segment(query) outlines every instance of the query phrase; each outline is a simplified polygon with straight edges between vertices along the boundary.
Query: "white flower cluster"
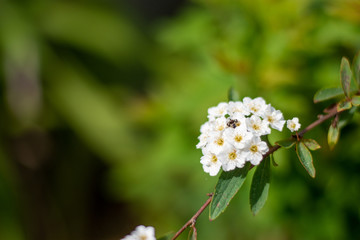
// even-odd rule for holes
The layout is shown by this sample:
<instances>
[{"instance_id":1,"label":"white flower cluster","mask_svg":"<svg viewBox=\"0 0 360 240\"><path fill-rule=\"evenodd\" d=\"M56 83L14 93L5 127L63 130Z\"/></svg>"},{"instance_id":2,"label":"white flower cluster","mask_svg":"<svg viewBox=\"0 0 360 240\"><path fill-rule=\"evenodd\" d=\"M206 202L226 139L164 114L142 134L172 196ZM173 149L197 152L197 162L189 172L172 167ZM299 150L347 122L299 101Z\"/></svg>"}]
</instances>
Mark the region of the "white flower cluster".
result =
<instances>
[{"instance_id":1,"label":"white flower cluster","mask_svg":"<svg viewBox=\"0 0 360 240\"><path fill-rule=\"evenodd\" d=\"M212 176L216 176L221 168L226 171L244 167L245 163L249 162L253 165L258 165L261 161L263 156L269 149L267 143L261 140L261 136L267 135L271 133L271 128L282 131L285 121L282 113L266 103L264 99L260 97L253 99L246 97L241 101L225 103L225 102L220 103L215 107L208 108L208 121L201 126L199 139L200 141L196 147L202 149L203 155L200 162L203 164L203 169ZM299 119L295 118L287 122L288 128L292 131L296 131L300 128Z\"/></svg>"},{"instance_id":2,"label":"white flower cluster","mask_svg":"<svg viewBox=\"0 0 360 240\"><path fill-rule=\"evenodd\" d=\"M131 232L131 234L126 236L120 240L156 240L155 235L155 230L153 226L146 227L142 225L138 226L137 226L135 230Z\"/></svg>"}]
</instances>

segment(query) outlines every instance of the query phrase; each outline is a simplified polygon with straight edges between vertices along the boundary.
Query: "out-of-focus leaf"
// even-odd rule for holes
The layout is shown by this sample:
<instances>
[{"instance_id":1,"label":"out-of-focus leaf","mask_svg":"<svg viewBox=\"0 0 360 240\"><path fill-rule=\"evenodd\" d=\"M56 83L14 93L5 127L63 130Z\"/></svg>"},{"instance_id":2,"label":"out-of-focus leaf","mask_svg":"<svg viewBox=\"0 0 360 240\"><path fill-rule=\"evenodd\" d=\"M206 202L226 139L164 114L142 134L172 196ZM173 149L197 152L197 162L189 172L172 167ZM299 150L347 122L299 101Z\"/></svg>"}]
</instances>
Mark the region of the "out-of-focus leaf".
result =
<instances>
[{"instance_id":1,"label":"out-of-focus leaf","mask_svg":"<svg viewBox=\"0 0 360 240\"><path fill-rule=\"evenodd\" d=\"M345 126L352 120L355 113L357 109L357 107L353 107L349 110L344 112L340 115L340 119L337 125L339 126L339 129L343 128Z\"/></svg>"},{"instance_id":2,"label":"out-of-focus leaf","mask_svg":"<svg viewBox=\"0 0 360 240\"><path fill-rule=\"evenodd\" d=\"M313 139L303 139L302 141L306 146L309 149L313 151L320 149L322 147Z\"/></svg>"},{"instance_id":3,"label":"out-of-focus leaf","mask_svg":"<svg viewBox=\"0 0 360 240\"><path fill-rule=\"evenodd\" d=\"M141 51L144 43L140 34L131 22L120 16L114 9L93 5L88 3L84 4L79 3L62 1L48 3L43 1L36 8L38 20L40 28L44 35L49 37L56 42L72 45L78 48L105 58L116 61L125 59L129 62L129 58Z\"/></svg>"},{"instance_id":4,"label":"out-of-focus leaf","mask_svg":"<svg viewBox=\"0 0 360 240\"><path fill-rule=\"evenodd\" d=\"M342 111L350 109L352 107L351 102L346 100L347 99L343 99L342 102L341 100L337 106L337 111Z\"/></svg>"},{"instance_id":5,"label":"out-of-focus leaf","mask_svg":"<svg viewBox=\"0 0 360 240\"><path fill-rule=\"evenodd\" d=\"M242 168L237 168L231 171L227 172L223 171L220 176L217 184L215 188L215 192L210 205L210 211L209 216L210 220L216 219L221 213L225 211L231 200L240 188L245 180L249 169L249 162Z\"/></svg>"},{"instance_id":6,"label":"out-of-focus leaf","mask_svg":"<svg viewBox=\"0 0 360 240\"><path fill-rule=\"evenodd\" d=\"M331 124L328 132L328 143L330 150L333 150L339 139L340 133L340 129L338 125L335 127L334 128Z\"/></svg>"},{"instance_id":7,"label":"out-of-focus leaf","mask_svg":"<svg viewBox=\"0 0 360 240\"><path fill-rule=\"evenodd\" d=\"M195 232L193 228L191 228L189 232L188 237L187 239L190 240L197 240L197 233L195 229Z\"/></svg>"},{"instance_id":8,"label":"out-of-focus leaf","mask_svg":"<svg viewBox=\"0 0 360 240\"><path fill-rule=\"evenodd\" d=\"M267 199L270 185L270 158L265 158L256 169L252 180L250 192L250 205L253 215L256 215L261 209L264 206Z\"/></svg>"},{"instance_id":9,"label":"out-of-focus leaf","mask_svg":"<svg viewBox=\"0 0 360 240\"><path fill-rule=\"evenodd\" d=\"M360 86L360 51L359 51L354 58L352 66L353 76L354 74L355 82L357 83L358 89Z\"/></svg>"},{"instance_id":10,"label":"out-of-focus leaf","mask_svg":"<svg viewBox=\"0 0 360 240\"><path fill-rule=\"evenodd\" d=\"M352 105L357 107L358 106L360 105L360 96L353 96L351 100Z\"/></svg>"},{"instance_id":11,"label":"out-of-focus leaf","mask_svg":"<svg viewBox=\"0 0 360 240\"><path fill-rule=\"evenodd\" d=\"M331 99L341 96L344 94L343 90L340 88L323 88L316 92L316 93L314 96L314 103L316 103Z\"/></svg>"},{"instance_id":12,"label":"out-of-focus leaf","mask_svg":"<svg viewBox=\"0 0 360 240\"><path fill-rule=\"evenodd\" d=\"M300 161L306 170L312 178L316 178L315 177L316 172L313 164L313 159L311 153L308 148L307 148L303 142L300 142L296 144L296 152Z\"/></svg>"},{"instance_id":13,"label":"out-of-focus leaf","mask_svg":"<svg viewBox=\"0 0 360 240\"><path fill-rule=\"evenodd\" d=\"M340 77L343 90L345 95L348 97L350 96L350 87L352 75L350 64L347 58L343 57L341 62L340 73Z\"/></svg>"},{"instance_id":14,"label":"out-of-focus leaf","mask_svg":"<svg viewBox=\"0 0 360 240\"><path fill-rule=\"evenodd\" d=\"M237 91L232 87L229 89L228 96L229 101L238 101L239 99L239 95Z\"/></svg>"},{"instance_id":15,"label":"out-of-focus leaf","mask_svg":"<svg viewBox=\"0 0 360 240\"><path fill-rule=\"evenodd\" d=\"M285 148L288 149L292 147L296 143L296 139L294 138L289 138L291 139L287 139L281 140L276 142L275 144Z\"/></svg>"}]
</instances>

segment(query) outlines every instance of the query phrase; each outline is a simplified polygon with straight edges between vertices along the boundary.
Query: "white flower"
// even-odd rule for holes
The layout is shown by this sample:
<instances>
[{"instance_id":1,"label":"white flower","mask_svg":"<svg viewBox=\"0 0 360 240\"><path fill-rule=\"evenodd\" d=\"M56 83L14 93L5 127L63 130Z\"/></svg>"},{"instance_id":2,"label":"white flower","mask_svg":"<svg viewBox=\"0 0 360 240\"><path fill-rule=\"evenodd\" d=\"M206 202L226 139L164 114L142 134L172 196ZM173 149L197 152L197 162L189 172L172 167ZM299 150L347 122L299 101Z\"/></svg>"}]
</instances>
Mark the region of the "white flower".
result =
<instances>
[{"instance_id":1,"label":"white flower","mask_svg":"<svg viewBox=\"0 0 360 240\"><path fill-rule=\"evenodd\" d=\"M209 151L207 150L209 149L204 148L203 151L203 155L201 158L201 159L200 163L203 164L203 168L205 172L210 174L210 176L216 176L219 171L222 165L217 156Z\"/></svg>"},{"instance_id":2,"label":"white flower","mask_svg":"<svg viewBox=\"0 0 360 240\"><path fill-rule=\"evenodd\" d=\"M265 121L267 121L270 125L273 128L281 132L286 121L284 120L283 115L281 112L281 111L274 109L270 104L266 106L263 117Z\"/></svg>"},{"instance_id":3,"label":"white flower","mask_svg":"<svg viewBox=\"0 0 360 240\"><path fill-rule=\"evenodd\" d=\"M155 231L154 227L148 226L150 227L146 227L142 225L138 226L137 226L135 230L125 237L120 240L156 240L155 235Z\"/></svg>"},{"instance_id":4,"label":"white flower","mask_svg":"<svg viewBox=\"0 0 360 240\"><path fill-rule=\"evenodd\" d=\"M228 112L228 103L222 102L215 107L212 107L208 109L208 118L209 120L213 120L219 117L225 116Z\"/></svg>"},{"instance_id":5,"label":"white flower","mask_svg":"<svg viewBox=\"0 0 360 240\"><path fill-rule=\"evenodd\" d=\"M292 132L299 130L301 126L300 122L299 124L299 119L296 117L290 120L287 120L287 128Z\"/></svg>"},{"instance_id":6,"label":"white flower","mask_svg":"<svg viewBox=\"0 0 360 240\"><path fill-rule=\"evenodd\" d=\"M218 133L215 133L211 135L207 147L209 151L215 154L218 154L222 152L231 147L231 144L224 139L223 135Z\"/></svg>"},{"instance_id":7,"label":"white flower","mask_svg":"<svg viewBox=\"0 0 360 240\"><path fill-rule=\"evenodd\" d=\"M239 101L234 102L230 101L228 105L228 115L229 113L230 117L233 117L234 114L240 114L244 116L246 116L250 114L250 113L247 107L245 107L243 103Z\"/></svg>"},{"instance_id":8,"label":"white flower","mask_svg":"<svg viewBox=\"0 0 360 240\"><path fill-rule=\"evenodd\" d=\"M225 141L232 143L234 147L238 149L242 149L250 142L253 137L253 135L252 133L247 131L246 128L242 128L238 127L240 128L227 128L224 132L223 134Z\"/></svg>"},{"instance_id":9,"label":"white flower","mask_svg":"<svg viewBox=\"0 0 360 240\"><path fill-rule=\"evenodd\" d=\"M252 117L246 119L247 123L248 130L258 136L269 134L271 133L271 129L269 127L269 123L266 121L264 121L259 117L255 115L250 116Z\"/></svg>"},{"instance_id":10,"label":"white flower","mask_svg":"<svg viewBox=\"0 0 360 240\"><path fill-rule=\"evenodd\" d=\"M243 103L246 108L253 114L258 116L262 116L266 106L266 103L264 99L260 97L258 97L254 99L248 98L250 97L246 97L243 99Z\"/></svg>"},{"instance_id":11,"label":"white flower","mask_svg":"<svg viewBox=\"0 0 360 240\"><path fill-rule=\"evenodd\" d=\"M205 147L208 143L208 141L210 137L210 136L209 132L204 133L200 134L199 138L198 136L199 142L196 146L197 149Z\"/></svg>"},{"instance_id":12,"label":"white flower","mask_svg":"<svg viewBox=\"0 0 360 240\"><path fill-rule=\"evenodd\" d=\"M241 168L245 165L245 156L243 152L234 148L228 148L227 150L222 152L219 156L219 158L222 163L222 167L224 171L230 171L236 168L236 167Z\"/></svg>"},{"instance_id":13,"label":"white flower","mask_svg":"<svg viewBox=\"0 0 360 240\"><path fill-rule=\"evenodd\" d=\"M200 132L203 133L207 133L211 131L212 131L213 127L213 126L212 122L208 121L204 123L200 128Z\"/></svg>"},{"instance_id":14,"label":"white flower","mask_svg":"<svg viewBox=\"0 0 360 240\"><path fill-rule=\"evenodd\" d=\"M246 160L251 162L252 165L258 165L261 161L263 157L263 153L264 154L269 150L267 145L266 142L262 141L261 141L260 137L254 137L250 143L247 147L245 151Z\"/></svg>"},{"instance_id":15,"label":"white flower","mask_svg":"<svg viewBox=\"0 0 360 240\"><path fill-rule=\"evenodd\" d=\"M222 116L223 117L216 118L213 122L213 130L218 132L222 132L226 127L227 125L227 120L226 118Z\"/></svg>"}]
</instances>

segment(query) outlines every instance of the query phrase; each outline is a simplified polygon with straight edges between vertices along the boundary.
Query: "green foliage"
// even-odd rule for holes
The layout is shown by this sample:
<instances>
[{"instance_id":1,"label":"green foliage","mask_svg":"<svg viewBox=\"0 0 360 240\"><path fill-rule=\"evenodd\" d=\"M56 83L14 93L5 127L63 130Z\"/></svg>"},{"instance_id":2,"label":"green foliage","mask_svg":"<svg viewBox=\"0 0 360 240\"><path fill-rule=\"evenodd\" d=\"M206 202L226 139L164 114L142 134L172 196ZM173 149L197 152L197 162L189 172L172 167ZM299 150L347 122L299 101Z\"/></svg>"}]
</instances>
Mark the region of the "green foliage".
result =
<instances>
[{"instance_id":1,"label":"green foliage","mask_svg":"<svg viewBox=\"0 0 360 240\"><path fill-rule=\"evenodd\" d=\"M262 208L265 204L266 200L267 200L270 186L270 159L269 157L265 159L257 166L252 180L250 192L250 207L253 214L254 215L256 215Z\"/></svg>"},{"instance_id":2,"label":"green foliage","mask_svg":"<svg viewBox=\"0 0 360 240\"><path fill-rule=\"evenodd\" d=\"M340 77L343 90L346 97L350 97L350 86L352 77L352 73L349 61L344 56L341 61L340 73Z\"/></svg>"},{"instance_id":3,"label":"green foliage","mask_svg":"<svg viewBox=\"0 0 360 240\"><path fill-rule=\"evenodd\" d=\"M352 65L352 70L354 77L355 80L359 89L360 85L360 51L355 55Z\"/></svg>"},{"instance_id":4,"label":"green foliage","mask_svg":"<svg viewBox=\"0 0 360 240\"><path fill-rule=\"evenodd\" d=\"M315 178L315 174L316 172L313 163L313 159L311 153L305 144L301 141L296 144L296 152L301 163L312 178Z\"/></svg>"},{"instance_id":5,"label":"green foliage","mask_svg":"<svg viewBox=\"0 0 360 240\"><path fill-rule=\"evenodd\" d=\"M338 125L336 125L336 126L330 125L328 132L328 137L327 135L328 143L330 150L333 150L339 139L340 133L340 129Z\"/></svg>"},{"instance_id":6,"label":"green foliage","mask_svg":"<svg viewBox=\"0 0 360 240\"><path fill-rule=\"evenodd\" d=\"M248 162L243 168L237 168L231 171L225 172L224 170L221 174L216 185L213 197L210 206L209 218L212 220L216 219L220 214L224 212L227 207L234 196L238 191L243 184L246 178L250 165Z\"/></svg>"},{"instance_id":7,"label":"green foliage","mask_svg":"<svg viewBox=\"0 0 360 240\"><path fill-rule=\"evenodd\" d=\"M356 107L360 106L360 96L353 96L351 100L351 104Z\"/></svg>"},{"instance_id":8,"label":"green foliage","mask_svg":"<svg viewBox=\"0 0 360 240\"><path fill-rule=\"evenodd\" d=\"M0 239L16 240L35 239L53 240L106 238L119 239L137 224L155 225L157 235L182 226L189 218L215 184L217 179L204 174L199 163L200 152L195 149L199 127L205 121L207 108L225 100L230 85L239 90L240 96L261 96L283 111L285 118L298 115L302 124L312 122L323 108L310 104L311 93L326 86L339 86L338 71L340 57L359 51L359 5L357 1L291 1L243 1L195 0L164 18L147 19L164 10L157 1L152 2L154 8L140 7L142 13L128 0L113 5L111 1L4 1L0 3L0 81L1 101L0 134L2 144L0 158ZM274 154L279 165L272 175L272 188L267 207L263 208L261 218L253 218L248 210L248 194L240 194L225 215L214 223L208 223L205 216L200 217L197 226L201 239L323 239L360 239L360 231L357 226L360 218L357 214L360 183L358 171L358 137L359 116L354 107L340 114L339 125L342 137L336 150L330 154L323 150L316 153L317 168L321 170L321 179L313 182L307 181L293 169L301 168L290 151L280 150ZM327 126L318 126L313 133L319 143L326 142ZM290 135L276 132L272 140L285 139ZM354 66L359 60L352 62L354 78L359 83ZM318 224L309 224L310 219ZM158 9L150 13L148 9ZM312 205L303 202L317 203Z\"/></svg>"},{"instance_id":9,"label":"green foliage","mask_svg":"<svg viewBox=\"0 0 360 240\"><path fill-rule=\"evenodd\" d=\"M309 150L314 151L319 149L322 147L313 139L302 139L302 141Z\"/></svg>"},{"instance_id":10,"label":"green foliage","mask_svg":"<svg viewBox=\"0 0 360 240\"><path fill-rule=\"evenodd\" d=\"M351 102L346 99L344 99L340 101L337 106L337 111L339 112L350 109L352 107Z\"/></svg>"},{"instance_id":11,"label":"green foliage","mask_svg":"<svg viewBox=\"0 0 360 240\"><path fill-rule=\"evenodd\" d=\"M344 94L343 90L340 88L323 88L316 92L316 93L314 96L314 103L316 103L331 99L336 98L340 96L343 96Z\"/></svg>"}]
</instances>

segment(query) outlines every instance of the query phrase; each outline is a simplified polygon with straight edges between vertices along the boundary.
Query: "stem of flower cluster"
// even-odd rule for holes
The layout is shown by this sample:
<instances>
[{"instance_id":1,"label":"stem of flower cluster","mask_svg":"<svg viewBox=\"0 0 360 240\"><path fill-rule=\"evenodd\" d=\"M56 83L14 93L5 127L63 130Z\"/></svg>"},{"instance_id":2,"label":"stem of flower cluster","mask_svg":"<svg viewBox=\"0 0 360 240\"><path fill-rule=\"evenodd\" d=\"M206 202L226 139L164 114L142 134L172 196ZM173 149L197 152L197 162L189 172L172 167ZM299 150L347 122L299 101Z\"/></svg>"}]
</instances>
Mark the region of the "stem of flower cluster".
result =
<instances>
[{"instance_id":1,"label":"stem of flower cluster","mask_svg":"<svg viewBox=\"0 0 360 240\"><path fill-rule=\"evenodd\" d=\"M325 115L320 115L318 120L317 120L310 124L301 131L299 132L297 136L301 138L303 137L305 133L329 119L344 111L345 110L338 111L337 108L337 104L331 108L327 110L327 114ZM211 193L206 195L210 196L207 200L196 213L173 237L172 240L175 240L187 227L191 226L196 234L196 230L195 225L197 219L200 215L208 206L211 203L212 199L213 193ZM263 159L264 159L282 147L278 145L273 145L268 151L268 152L263 155Z\"/></svg>"},{"instance_id":2,"label":"stem of flower cluster","mask_svg":"<svg viewBox=\"0 0 360 240\"><path fill-rule=\"evenodd\" d=\"M194 229L194 233L196 233L197 232L195 226L196 221L197 219L200 215L207 207L210 203L212 199L213 193L208 193L210 194L207 194L209 198L207 200L195 214L180 230L176 233L172 239L173 240L175 240L186 228L190 226Z\"/></svg>"}]
</instances>

